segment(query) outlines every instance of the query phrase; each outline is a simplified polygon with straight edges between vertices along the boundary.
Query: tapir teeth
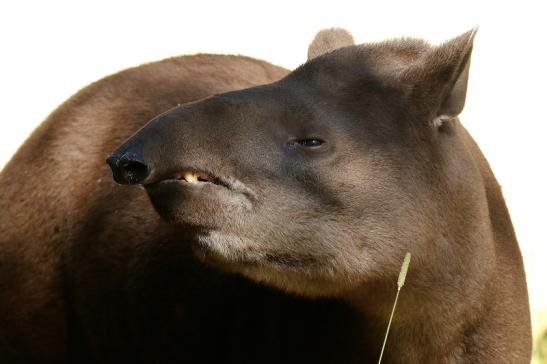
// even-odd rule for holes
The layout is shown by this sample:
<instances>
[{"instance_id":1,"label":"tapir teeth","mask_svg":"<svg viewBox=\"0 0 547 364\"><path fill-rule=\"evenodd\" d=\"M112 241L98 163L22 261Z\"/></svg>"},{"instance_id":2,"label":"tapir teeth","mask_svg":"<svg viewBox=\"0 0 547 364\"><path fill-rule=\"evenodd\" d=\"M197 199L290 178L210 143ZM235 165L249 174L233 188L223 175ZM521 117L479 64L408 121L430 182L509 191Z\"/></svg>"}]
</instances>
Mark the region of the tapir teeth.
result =
<instances>
[{"instance_id":1,"label":"tapir teeth","mask_svg":"<svg viewBox=\"0 0 547 364\"><path fill-rule=\"evenodd\" d=\"M197 183L198 181L198 177L196 173L195 172L187 171L189 172L185 172L183 177L187 182L192 183Z\"/></svg>"},{"instance_id":2,"label":"tapir teeth","mask_svg":"<svg viewBox=\"0 0 547 364\"><path fill-rule=\"evenodd\" d=\"M213 178L209 175L205 173L194 171L185 171L181 173L180 173L177 178L185 180L185 181L190 183L207 182L212 182Z\"/></svg>"}]
</instances>

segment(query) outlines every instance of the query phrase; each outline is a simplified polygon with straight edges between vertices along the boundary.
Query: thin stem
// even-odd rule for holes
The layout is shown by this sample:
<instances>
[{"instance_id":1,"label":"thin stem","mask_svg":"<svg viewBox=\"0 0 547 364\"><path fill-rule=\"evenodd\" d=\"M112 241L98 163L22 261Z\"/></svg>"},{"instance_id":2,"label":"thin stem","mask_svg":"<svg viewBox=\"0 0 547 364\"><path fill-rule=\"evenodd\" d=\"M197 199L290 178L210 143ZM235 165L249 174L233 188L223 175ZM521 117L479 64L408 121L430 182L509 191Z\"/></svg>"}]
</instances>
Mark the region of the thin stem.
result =
<instances>
[{"instance_id":1,"label":"thin stem","mask_svg":"<svg viewBox=\"0 0 547 364\"><path fill-rule=\"evenodd\" d=\"M382 359L383 354L387 340L390 328L394 314L398 299L399 294L401 289L400 285L397 290L397 292L393 306L390 317L386 332L381 351L380 356L378 362L378 364L380 364Z\"/></svg>"}]
</instances>

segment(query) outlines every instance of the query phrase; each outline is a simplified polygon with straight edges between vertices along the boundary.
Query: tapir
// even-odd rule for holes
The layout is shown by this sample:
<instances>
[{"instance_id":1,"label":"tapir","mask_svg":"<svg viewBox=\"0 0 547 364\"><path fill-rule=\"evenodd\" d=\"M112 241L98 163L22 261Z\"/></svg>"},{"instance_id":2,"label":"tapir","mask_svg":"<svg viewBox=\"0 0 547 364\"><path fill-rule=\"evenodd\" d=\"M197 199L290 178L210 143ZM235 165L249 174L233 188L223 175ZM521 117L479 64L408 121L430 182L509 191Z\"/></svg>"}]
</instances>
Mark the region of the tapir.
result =
<instances>
[{"instance_id":1,"label":"tapir","mask_svg":"<svg viewBox=\"0 0 547 364\"><path fill-rule=\"evenodd\" d=\"M357 45L345 30L333 29L320 32L308 48L309 60L292 72L245 56L207 55L184 56L136 67L102 79L77 93L52 113L19 150L0 175L0 362L5 363L377 363L396 292L399 269L407 251L413 255L385 346L382 363L529 363L531 352L529 307L522 259L501 189L481 151L457 118L464 108L475 29L435 47L420 39L407 38Z\"/></svg>"}]
</instances>

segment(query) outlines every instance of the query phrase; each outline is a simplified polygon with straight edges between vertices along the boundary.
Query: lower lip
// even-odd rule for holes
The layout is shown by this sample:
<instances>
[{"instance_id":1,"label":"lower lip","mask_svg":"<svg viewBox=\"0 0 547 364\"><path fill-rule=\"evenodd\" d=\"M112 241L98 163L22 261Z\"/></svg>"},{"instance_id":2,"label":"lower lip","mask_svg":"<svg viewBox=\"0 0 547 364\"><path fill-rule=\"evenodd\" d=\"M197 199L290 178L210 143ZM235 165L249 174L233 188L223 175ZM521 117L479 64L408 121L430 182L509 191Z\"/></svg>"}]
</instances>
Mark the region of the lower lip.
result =
<instances>
[{"instance_id":1,"label":"lower lip","mask_svg":"<svg viewBox=\"0 0 547 364\"><path fill-rule=\"evenodd\" d=\"M182 180L165 180L145 186L150 198L158 213L170 222L189 223L198 226L219 226L237 217L241 220L246 211L252 210L252 203L246 195L232 190L226 187L207 182L190 183Z\"/></svg>"},{"instance_id":2,"label":"lower lip","mask_svg":"<svg viewBox=\"0 0 547 364\"><path fill-rule=\"evenodd\" d=\"M183 180L175 179L168 179L144 186L150 192L157 191L164 188L173 190L183 194L188 194L188 197L193 196L201 195L202 198L207 199L216 196L213 198L221 198L223 199L230 196L239 196L240 194L226 187L209 182L198 182L194 183Z\"/></svg>"},{"instance_id":3,"label":"lower lip","mask_svg":"<svg viewBox=\"0 0 547 364\"><path fill-rule=\"evenodd\" d=\"M255 194L245 186L238 188L233 188L205 181L193 182L189 182L183 179L168 179L144 186L147 188L153 189L157 187L170 185L176 188L181 187L181 191L184 190L190 193L213 193L224 199L231 200L232 203L238 201L246 201L249 206L254 199Z\"/></svg>"},{"instance_id":4,"label":"lower lip","mask_svg":"<svg viewBox=\"0 0 547 364\"><path fill-rule=\"evenodd\" d=\"M171 183L177 183L185 186L192 187L201 187L205 185L215 185L215 184L208 181L189 182L183 179L166 179L155 183L151 184L151 186L155 185ZM218 186L221 187L223 186Z\"/></svg>"}]
</instances>

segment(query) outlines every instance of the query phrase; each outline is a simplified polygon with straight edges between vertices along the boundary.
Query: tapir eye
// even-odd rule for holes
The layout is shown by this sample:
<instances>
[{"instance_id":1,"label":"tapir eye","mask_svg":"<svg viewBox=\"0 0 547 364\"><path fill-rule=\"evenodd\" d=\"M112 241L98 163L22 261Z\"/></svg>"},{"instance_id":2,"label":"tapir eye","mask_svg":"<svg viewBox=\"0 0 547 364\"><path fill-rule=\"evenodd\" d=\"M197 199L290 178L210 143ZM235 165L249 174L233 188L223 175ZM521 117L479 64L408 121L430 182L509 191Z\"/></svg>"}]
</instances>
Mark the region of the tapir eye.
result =
<instances>
[{"instance_id":1,"label":"tapir eye","mask_svg":"<svg viewBox=\"0 0 547 364\"><path fill-rule=\"evenodd\" d=\"M322 139L316 138L307 138L309 139L304 139L296 140L295 143L301 146L306 147L311 147L309 148L317 147L321 146L324 142Z\"/></svg>"}]
</instances>

